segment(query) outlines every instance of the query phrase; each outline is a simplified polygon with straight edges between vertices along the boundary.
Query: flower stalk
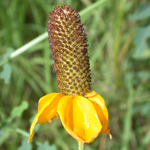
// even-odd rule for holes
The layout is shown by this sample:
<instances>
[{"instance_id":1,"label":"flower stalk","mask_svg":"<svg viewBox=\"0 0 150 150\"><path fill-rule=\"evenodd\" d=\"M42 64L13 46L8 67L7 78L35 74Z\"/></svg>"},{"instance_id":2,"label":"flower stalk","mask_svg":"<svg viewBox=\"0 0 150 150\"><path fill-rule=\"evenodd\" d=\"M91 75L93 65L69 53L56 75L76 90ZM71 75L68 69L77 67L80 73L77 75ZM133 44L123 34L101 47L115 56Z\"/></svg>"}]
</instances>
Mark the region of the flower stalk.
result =
<instances>
[{"instance_id":1,"label":"flower stalk","mask_svg":"<svg viewBox=\"0 0 150 150\"><path fill-rule=\"evenodd\" d=\"M78 143L78 150L84 150L84 145L82 145L79 141Z\"/></svg>"},{"instance_id":2,"label":"flower stalk","mask_svg":"<svg viewBox=\"0 0 150 150\"><path fill-rule=\"evenodd\" d=\"M58 6L50 13L48 24L48 29L49 41L50 47L52 51L52 57L54 60L53 71L56 73L58 88L61 91L58 93L51 93L44 96L40 98L38 108L38 112L33 121L30 130L30 136L28 142L30 142L33 136L33 130L36 124L41 123L51 122L51 119L54 117L60 118L63 126L69 134L79 142L78 144L79 150L83 150L84 143L89 143L93 142L96 137L101 133L107 133L111 139L112 138L108 124L108 112L105 103L104 99L98 94L94 91L90 91L91 89L91 76L89 60L87 49L88 49L87 41L87 37L80 19L80 15L70 6L64 5Z\"/></svg>"}]
</instances>

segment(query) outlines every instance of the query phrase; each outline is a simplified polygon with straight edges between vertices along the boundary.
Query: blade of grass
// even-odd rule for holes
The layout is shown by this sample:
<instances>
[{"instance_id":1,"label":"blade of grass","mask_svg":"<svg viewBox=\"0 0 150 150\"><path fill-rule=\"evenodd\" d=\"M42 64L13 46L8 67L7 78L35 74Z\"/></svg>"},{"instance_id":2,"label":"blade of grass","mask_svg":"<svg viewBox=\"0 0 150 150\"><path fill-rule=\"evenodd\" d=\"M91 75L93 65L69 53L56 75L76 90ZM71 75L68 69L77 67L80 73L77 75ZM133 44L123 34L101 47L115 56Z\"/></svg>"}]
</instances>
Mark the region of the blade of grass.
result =
<instances>
[{"instance_id":1,"label":"blade of grass","mask_svg":"<svg viewBox=\"0 0 150 150\"><path fill-rule=\"evenodd\" d=\"M123 139L122 139L123 141L121 150L128 150L129 148L129 144L131 137L131 132L132 120L132 116L133 100L133 92L134 94L133 88L131 82L132 84L132 80L128 78L128 81L125 83L127 83L127 87L129 92L129 95L127 103L127 110L124 120L124 124L123 135Z\"/></svg>"},{"instance_id":2,"label":"blade of grass","mask_svg":"<svg viewBox=\"0 0 150 150\"><path fill-rule=\"evenodd\" d=\"M50 51L47 50L47 46L46 43L43 43L44 51L43 50L44 56L44 68L43 69L45 81L47 85L51 85L51 75L50 70L51 72L50 61L50 57L49 59L50 55ZM52 91L51 86L49 86L49 90Z\"/></svg>"}]
</instances>

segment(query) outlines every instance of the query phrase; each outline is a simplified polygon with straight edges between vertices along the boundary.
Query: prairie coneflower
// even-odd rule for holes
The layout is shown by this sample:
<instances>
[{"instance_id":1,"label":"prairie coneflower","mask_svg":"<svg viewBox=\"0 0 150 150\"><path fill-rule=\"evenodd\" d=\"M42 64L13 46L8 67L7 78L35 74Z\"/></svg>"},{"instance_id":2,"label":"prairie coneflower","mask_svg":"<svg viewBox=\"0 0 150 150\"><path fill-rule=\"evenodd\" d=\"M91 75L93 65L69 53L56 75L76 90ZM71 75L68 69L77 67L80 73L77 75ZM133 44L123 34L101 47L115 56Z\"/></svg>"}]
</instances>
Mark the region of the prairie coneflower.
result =
<instances>
[{"instance_id":1,"label":"prairie coneflower","mask_svg":"<svg viewBox=\"0 0 150 150\"><path fill-rule=\"evenodd\" d=\"M90 69L89 59L87 51L87 37L82 24L80 20L80 15L73 9L69 6L63 5L54 8L49 17L50 21L48 21L48 30L50 47L52 51L52 57L54 60L53 71L56 72L57 78L57 82L60 93L51 93L44 96L40 98L38 108L38 112L33 121L30 130L30 136L28 142L30 142L33 136L33 130L36 124L41 123L45 123L51 120L55 116L59 117L64 127L69 134L78 141L82 144L91 142L97 137L99 133L108 133L111 139L110 129L108 127L108 112L103 98L94 91L90 92L91 89L90 86L91 79L90 74Z\"/></svg>"}]
</instances>

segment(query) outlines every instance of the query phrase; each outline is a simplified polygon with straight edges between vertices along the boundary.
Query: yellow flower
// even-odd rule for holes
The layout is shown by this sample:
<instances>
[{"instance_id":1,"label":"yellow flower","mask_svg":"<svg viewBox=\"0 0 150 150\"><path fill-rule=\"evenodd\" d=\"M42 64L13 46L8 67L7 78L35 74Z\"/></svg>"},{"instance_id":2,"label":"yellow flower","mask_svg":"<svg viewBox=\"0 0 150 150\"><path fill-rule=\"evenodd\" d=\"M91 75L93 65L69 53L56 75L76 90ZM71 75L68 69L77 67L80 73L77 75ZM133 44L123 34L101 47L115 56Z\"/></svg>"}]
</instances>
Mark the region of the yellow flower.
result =
<instances>
[{"instance_id":1,"label":"yellow flower","mask_svg":"<svg viewBox=\"0 0 150 150\"><path fill-rule=\"evenodd\" d=\"M110 138L112 138L111 133L110 135L110 130L108 127L108 112L103 98L94 91L87 93L86 98L81 96L66 96L62 93L54 93L48 94L42 97L39 101L38 112L33 121L30 130L30 136L28 142L30 142L33 136L33 130L36 124L41 123L45 123L49 121L55 116L61 117L60 118L60 119L64 127L69 134L78 141L82 143L82 144L91 142L97 137L99 133L108 133Z\"/></svg>"},{"instance_id":2,"label":"yellow flower","mask_svg":"<svg viewBox=\"0 0 150 150\"><path fill-rule=\"evenodd\" d=\"M74 138L83 144L92 142L98 135L100 133L108 133L111 139L110 129L108 127L108 112L103 98L94 91L90 92L91 90L91 79L89 59L87 49L87 37L80 19L80 15L73 9L69 6L65 5L60 7L55 7L53 11L50 14L48 24L48 30L50 47L52 51L52 57L54 60L53 71L56 72L57 82L60 93L54 93L48 94L39 100L38 112L32 123L30 130L30 135L28 143L30 142L33 136L33 130L36 124L50 122L54 116L60 117L61 122L68 133Z\"/></svg>"}]
</instances>

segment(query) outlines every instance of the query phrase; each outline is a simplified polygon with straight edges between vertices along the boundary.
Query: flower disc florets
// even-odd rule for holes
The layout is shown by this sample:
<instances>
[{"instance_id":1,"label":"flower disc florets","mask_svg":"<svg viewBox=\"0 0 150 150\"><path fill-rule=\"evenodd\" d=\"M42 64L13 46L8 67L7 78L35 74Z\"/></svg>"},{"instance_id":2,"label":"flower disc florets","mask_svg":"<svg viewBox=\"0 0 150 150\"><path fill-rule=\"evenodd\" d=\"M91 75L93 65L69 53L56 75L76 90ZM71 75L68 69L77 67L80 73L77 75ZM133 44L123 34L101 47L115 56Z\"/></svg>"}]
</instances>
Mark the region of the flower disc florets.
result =
<instances>
[{"instance_id":1,"label":"flower disc florets","mask_svg":"<svg viewBox=\"0 0 150 150\"><path fill-rule=\"evenodd\" d=\"M84 30L83 25L81 22L79 13L78 15L76 11L76 10L71 8L71 7L66 5L62 6L55 7L53 11L51 12L49 17L50 21L48 21L48 30L50 47L52 51L52 57L54 60L53 71L57 73L57 82L59 90L66 95L80 95L84 96L90 89L90 84L91 80L90 73L90 67L88 54L87 49L88 45L87 44L87 40L86 36L87 36Z\"/></svg>"}]
</instances>

